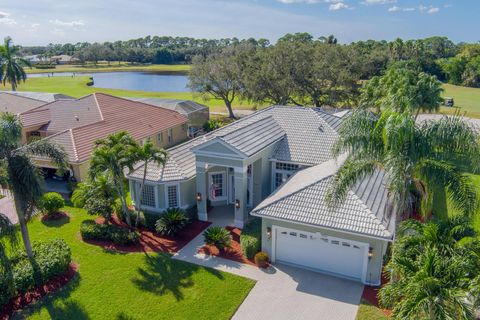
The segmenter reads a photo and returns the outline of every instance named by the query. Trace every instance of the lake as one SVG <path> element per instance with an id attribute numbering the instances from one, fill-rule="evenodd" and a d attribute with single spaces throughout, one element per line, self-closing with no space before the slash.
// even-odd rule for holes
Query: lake
<path id="1" fill-rule="evenodd" d="M 75 76 L 89 76 L 93 77 L 94 83 L 93 87 L 114 89 L 135 90 L 157 92 L 182 92 L 191 91 L 187 88 L 188 76 L 175 74 L 163 74 L 143 72 L 106 72 L 104 73 L 75 73 Z M 55 77 L 61 76 L 72 77 L 74 73 L 68 72 L 54 72 L 53 75 Z M 52 76 L 52 74 L 45 73 L 41 74 L 28 74 L 28 77 L 32 78 Z"/>

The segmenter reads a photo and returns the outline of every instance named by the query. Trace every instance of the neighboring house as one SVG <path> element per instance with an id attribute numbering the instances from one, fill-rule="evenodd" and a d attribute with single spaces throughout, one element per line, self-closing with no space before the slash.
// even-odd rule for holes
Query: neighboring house
<path id="1" fill-rule="evenodd" d="M 186 116 L 189 120 L 189 127 L 194 129 L 189 130 L 192 133 L 197 130 L 202 128 L 205 123 L 209 120 L 209 108 L 206 106 L 190 100 L 163 99 L 155 98 L 126 98 L 128 99 L 141 102 L 176 111 Z"/>
<path id="2" fill-rule="evenodd" d="M 64 94 L 56 93 L 39 92 L 17 91 L 0 91 L 0 93 L 6 93 L 33 99 L 42 101 L 46 103 L 51 102 L 58 100 L 74 100 L 75 98 Z"/>
<path id="3" fill-rule="evenodd" d="M 57 64 L 63 65 L 64 64 L 69 64 L 79 62 L 79 59 L 69 55 L 55 55 L 57 56 L 52 56 L 50 57 L 50 61 L 54 62 Z"/>
<path id="4" fill-rule="evenodd" d="M 262 218 L 262 250 L 268 252 L 273 262 L 280 261 L 349 278 L 368 284 L 379 284 L 383 259 L 388 243 L 393 240 L 395 217 L 388 203 L 384 182 L 384 175 L 381 171 L 366 179 L 350 192 L 345 203 L 337 207 L 327 207 L 324 201 L 325 191 L 341 160 L 337 163 L 333 158 L 331 150 L 338 137 L 337 130 L 342 118 L 313 108 L 273 106 L 241 119 L 231 124 L 168 150 L 169 158 L 165 166 L 148 165 L 146 185 L 141 196 L 142 208 L 147 211 L 159 213 L 169 207 L 187 208 L 197 206 L 199 220 L 209 220 L 208 207 L 224 206 L 225 215 L 234 216 L 234 225 L 242 229 L 250 214 Z M 143 164 L 139 163 L 134 172 L 128 176 L 132 198 L 135 201 L 143 173 Z"/>
<path id="5" fill-rule="evenodd" d="M 68 155 L 71 173 L 79 182 L 86 177 L 89 166 L 89 160 L 93 150 L 94 141 L 105 137 L 110 134 L 125 130 L 136 140 L 143 144 L 149 138 L 159 147 L 170 147 L 187 139 L 187 127 L 188 119 L 177 112 L 101 93 L 97 93 L 73 100 L 60 100 L 49 103 L 20 114 L 20 118 L 24 126 L 30 129 L 25 132 L 26 141 L 33 136 L 45 137 L 63 147 Z M 36 159 L 40 166 L 47 169 L 56 169 L 50 161 L 43 159 Z"/>

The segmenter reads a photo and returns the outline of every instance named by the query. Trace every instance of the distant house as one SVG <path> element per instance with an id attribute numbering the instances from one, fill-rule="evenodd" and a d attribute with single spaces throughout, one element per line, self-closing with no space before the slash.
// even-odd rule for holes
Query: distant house
<path id="1" fill-rule="evenodd" d="M 80 61 L 79 59 L 69 55 L 55 55 L 57 56 L 52 56 L 50 57 L 50 61 L 61 65 L 66 64 L 70 64 L 75 63 Z"/>
<path id="2" fill-rule="evenodd" d="M 32 99 L 42 101 L 46 103 L 51 102 L 58 100 L 72 100 L 76 98 L 64 94 L 56 93 L 39 92 L 17 91 L 0 91 L 0 94 L 5 93 L 18 96 Z"/>
<path id="3" fill-rule="evenodd" d="M 197 129 L 201 129 L 205 123 L 209 120 L 209 108 L 206 106 L 190 100 L 163 99 L 155 98 L 126 98 L 131 100 L 138 101 L 164 108 L 176 111 L 186 116 L 189 120 L 189 127 L 194 129 L 190 131 L 194 131 Z"/>
<path id="4" fill-rule="evenodd" d="M 97 93 L 73 100 L 57 100 L 27 111 L 20 114 L 20 118 L 25 128 L 24 137 L 25 142 L 32 137 L 39 137 L 47 139 L 61 146 L 68 153 L 71 174 L 76 180 L 81 181 L 86 177 L 89 166 L 89 160 L 93 150 L 93 144 L 95 140 L 103 138 L 110 134 L 126 130 L 133 138 L 141 143 L 150 138 L 158 147 L 170 147 L 187 139 L 188 118 L 174 111 L 101 93 Z M 56 169 L 50 161 L 38 158 L 37 161 L 42 168 L 49 169 Z"/>
<path id="5" fill-rule="evenodd" d="M 24 56 L 23 58 L 28 61 L 32 64 L 35 64 L 39 63 L 44 62 L 47 60 L 41 55 L 26 55 L 28 56 Z"/>

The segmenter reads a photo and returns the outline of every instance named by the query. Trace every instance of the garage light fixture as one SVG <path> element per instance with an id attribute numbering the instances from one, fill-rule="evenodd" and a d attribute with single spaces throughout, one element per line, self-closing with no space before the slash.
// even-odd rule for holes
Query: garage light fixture
<path id="1" fill-rule="evenodd" d="M 267 227 L 266 230 L 266 234 L 268 239 L 271 239 L 272 235 L 272 229 L 271 227 Z"/>
<path id="2" fill-rule="evenodd" d="M 369 246 L 368 257 L 369 260 L 373 258 L 373 249 L 374 248 L 370 247 Z"/>
<path id="3" fill-rule="evenodd" d="M 235 208 L 239 209 L 240 207 L 240 201 L 241 200 L 237 199 L 235 201 Z"/>
<path id="4" fill-rule="evenodd" d="M 196 195 L 196 198 L 197 202 L 201 202 L 202 200 L 202 195 L 199 191 Z"/>

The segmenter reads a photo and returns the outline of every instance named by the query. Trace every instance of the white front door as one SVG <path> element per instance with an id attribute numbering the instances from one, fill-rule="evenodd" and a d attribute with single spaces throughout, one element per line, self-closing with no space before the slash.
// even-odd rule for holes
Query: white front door
<path id="1" fill-rule="evenodd" d="M 315 270 L 321 271 L 359 280 L 365 282 L 366 271 L 368 259 L 368 244 L 343 239 L 324 236 L 318 233 L 311 233 L 298 230 L 285 228 L 274 226 L 274 249 L 273 257 L 275 261 L 284 262 L 304 267 Z"/>

